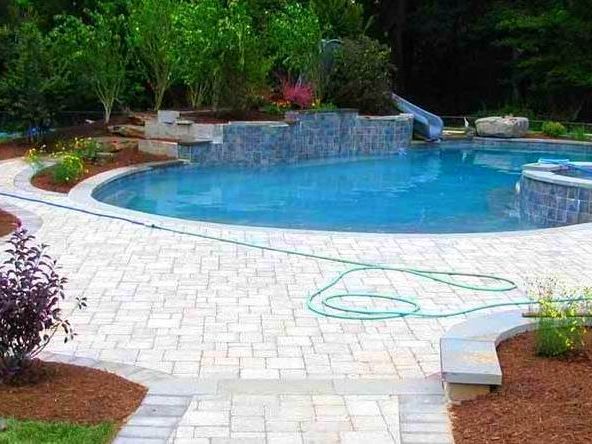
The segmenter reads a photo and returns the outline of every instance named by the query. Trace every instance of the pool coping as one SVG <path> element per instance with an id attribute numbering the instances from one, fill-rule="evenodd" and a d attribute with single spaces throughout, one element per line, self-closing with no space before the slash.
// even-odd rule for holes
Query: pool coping
<path id="1" fill-rule="evenodd" d="M 151 223 L 181 223 L 190 227 L 223 231 L 228 230 L 236 230 L 265 233 L 276 233 L 280 232 L 289 234 L 300 235 L 358 236 L 363 237 L 373 237 L 382 236 L 400 238 L 450 237 L 454 238 L 502 236 L 538 236 L 545 234 L 592 229 L 592 223 L 577 224 L 559 227 L 511 231 L 455 233 L 392 233 L 318 230 L 229 224 L 185 219 L 147 213 L 115 206 L 103 203 L 94 198 L 93 193 L 101 187 L 107 184 L 125 177 L 159 168 L 164 168 L 179 165 L 187 162 L 179 160 L 161 162 L 155 162 L 116 169 L 105 172 L 89 178 L 75 186 L 67 195 L 72 201 L 94 210 L 142 220 Z"/>
<path id="2" fill-rule="evenodd" d="M 557 139 L 531 138 L 503 138 L 487 137 L 477 136 L 471 139 L 473 141 L 485 145 L 492 142 L 492 145 L 505 143 L 512 144 L 522 143 L 523 144 L 538 144 L 561 145 L 583 146 L 592 148 L 592 142 L 586 141 L 567 140 Z"/>
<path id="3" fill-rule="evenodd" d="M 592 180 L 577 177 L 573 177 L 557 174 L 557 172 L 563 170 L 562 165 L 544 164 L 535 163 L 523 166 L 523 176 L 533 180 L 564 186 L 592 189 Z M 592 167 L 592 162 L 572 162 L 572 164 L 585 167 Z"/>

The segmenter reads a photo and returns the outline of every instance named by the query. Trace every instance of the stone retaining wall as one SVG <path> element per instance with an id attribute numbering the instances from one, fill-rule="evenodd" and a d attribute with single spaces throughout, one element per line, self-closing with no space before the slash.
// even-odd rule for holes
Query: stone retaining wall
<path id="1" fill-rule="evenodd" d="M 525 221 L 541 228 L 554 227 L 588 222 L 592 222 L 592 189 L 572 185 L 553 183 L 527 177 L 523 175 L 521 179 L 520 198 L 520 205 L 521 215 Z"/>
<path id="2" fill-rule="evenodd" d="M 228 164 L 250 166 L 295 162 L 301 160 L 343 156 L 382 154 L 397 152 L 410 146 L 412 136 L 413 116 L 406 114 L 382 117 L 369 117 L 359 116 L 357 111 L 345 110 L 327 112 L 288 112 L 284 122 L 233 122 L 220 126 L 221 137 L 206 141 L 179 142 L 178 153 L 179 158 L 206 165 Z"/>

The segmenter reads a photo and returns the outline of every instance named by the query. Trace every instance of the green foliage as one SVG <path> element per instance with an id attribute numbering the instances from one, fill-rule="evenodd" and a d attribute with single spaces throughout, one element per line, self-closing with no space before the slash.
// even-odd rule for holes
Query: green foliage
<path id="1" fill-rule="evenodd" d="M 552 137 L 559 137 L 564 136 L 567 132 L 565 126 L 558 122 L 549 121 L 542 124 L 542 132 L 546 135 Z"/>
<path id="2" fill-rule="evenodd" d="M 319 20 L 312 8 L 303 6 L 298 3 L 289 4 L 281 11 L 271 16 L 268 28 L 269 45 L 275 61 L 289 73 L 296 76 L 303 75 L 317 85 L 319 76 L 321 44 L 322 35 Z"/>
<path id="3" fill-rule="evenodd" d="M 184 60 L 179 69 L 180 78 L 188 89 L 190 104 L 197 109 L 211 98 L 213 88 L 216 83 L 216 77 L 221 75 L 220 52 L 224 50 L 219 37 L 219 25 L 224 16 L 224 8 L 219 0 L 203 0 L 199 2 L 187 2 L 181 3 L 174 17 L 174 22 L 179 38 L 178 44 L 173 48 L 177 53 L 176 57 Z"/>
<path id="4" fill-rule="evenodd" d="M 75 182 L 81 179 L 85 171 L 84 163 L 80 154 L 75 152 L 67 152 L 58 156 L 56 165 L 51 168 L 52 177 L 55 182 L 61 184 L 67 184 Z"/>
<path id="5" fill-rule="evenodd" d="M 592 9 L 586 1 L 529 0 L 510 3 L 502 7 L 497 14 L 497 27 L 502 35 L 500 43 L 514 50 L 516 55 L 513 67 L 521 82 L 531 91 L 545 101 L 548 107 L 566 109 L 568 118 L 576 119 L 592 88 Z"/>
<path id="6" fill-rule="evenodd" d="M 53 444 L 57 443 L 64 444 L 104 444 L 110 441 L 115 434 L 117 429 L 115 425 L 111 423 L 104 423 L 94 426 L 86 426 L 63 423 L 54 423 L 34 421 L 25 421 L 9 420 L 7 424 L 8 428 L 0 434 L 0 443 L 7 444 L 27 443 L 44 444 Z"/>
<path id="7" fill-rule="evenodd" d="M 98 11 L 89 12 L 85 20 L 71 16 L 62 17 L 62 22 L 51 34 L 53 40 L 59 43 L 63 54 L 69 62 L 71 70 L 75 72 L 79 81 L 91 87 L 104 109 L 104 121 L 108 123 L 115 103 L 120 97 L 125 82 L 128 59 L 127 36 L 127 22 L 124 14 L 118 14 L 107 4 Z"/>
<path id="8" fill-rule="evenodd" d="M 362 4 L 353 0 L 311 0 L 312 9 L 318 17 L 325 38 L 335 38 L 354 37 L 363 34 L 365 27 L 364 9 Z"/>
<path id="9" fill-rule="evenodd" d="M 584 127 L 583 126 L 579 126 L 569 131 L 568 136 L 573 139 L 579 141 L 587 141 L 589 138 Z"/>
<path id="10" fill-rule="evenodd" d="M 39 171 L 45 167 L 45 164 L 43 160 L 43 153 L 41 149 L 32 148 L 26 152 L 24 159 L 26 163 L 32 167 L 35 172 Z"/>
<path id="11" fill-rule="evenodd" d="M 84 161 L 91 162 L 96 162 L 102 149 L 101 145 L 96 139 L 90 138 L 76 138 L 67 145 L 63 146 L 62 150 L 71 152 L 75 154 L 79 157 Z"/>
<path id="12" fill-rule="evenodd" d="M 392 110 L 392 103 L 390 96 L 393 67 L 390 63 L 390 51 L 388 47 L 366 36 L 362 36 L 358 39 L 344 39 L 342 46 L 336 53 L 335 64 L 330 79 L 327 99 L 339 107 L 356 108 L 365 113 L 384 113 Z"/>
<path id="13" fill-rule="evenodd" d="M 173 49 L 179 40 L 174 25 L 174 16 L 176 12 L 178 3 L 174 0 L 137 0 L 132 4 L 130 15 L 130 41 L 139 56 L 144 68 L 143 73 L 150 83 L 154 96 L 154 106 L 156 110 L 160 109 L 166 92 L 178 76 L 180 62 L 179 53 Z"/>
<path id="14" fill-rule="evenodd" d="M 219 25 L 219 48 L 218 59 L 219 73 L 215 78 L 212 101 L 215 106 L 222 103 L 236 109 L 242 109 L 248 107 L 266 83 L 266 79 L 271 67 L 270 60 L 265 57 L 262 39 L 257 33 L 254 27 L 254 21 L 245 2 L 231 1 L 225 10 L 224 16 Z"/>
<path id="15" fill-rule="evenodd" d="M 530 283 L 529 294 L 538 304 L 536 339 L 536 351 L 538 355 L 552 357 L 561 356 L 577 350 L 583 346 L 585 333 L 585 318 L 581 316 L 582 312 L 589 312 L 589 303 L 583 302 L 556 302 L 560 299 L 567 300 L 577 297 L 592 298 L 592 290 L 588 288 L 580 289 L 569 288 L 556 277 L 550 277 L 542 279 L 538 279 Z"/>
<path id="16" fill-rule="evenodd" d="M 65 95 L 68 84 L 68 74 L 65 63 L 52 41 L 43 35 L 41 31 L 35 23 L 30 20 L 21 24 L 15 34 L 16 42 L 12 56 L 7 64 L 6 72 L 0 79 L 0 109 L 6 110 L 10 120 L 14 123 L 16 129 L 28 131 L 30 135 L 39 133 L 32 131 L 38 129 L 45 129 L 50 126 L 55 114 L 60 108 L 60 103 Z"/>
<path id="17" fill-rule="evenodd" d="M 548 299 L 540 301 L 540 310 L 537 322 L 536 339 L 536 350 L 538 355 L 550 357 L 561 356 L 573 351 L 580 349 L 584 344 L 585 327 L 584 318 L 578 316 L 577 306 L 573 304 L 560 304 Z"/>

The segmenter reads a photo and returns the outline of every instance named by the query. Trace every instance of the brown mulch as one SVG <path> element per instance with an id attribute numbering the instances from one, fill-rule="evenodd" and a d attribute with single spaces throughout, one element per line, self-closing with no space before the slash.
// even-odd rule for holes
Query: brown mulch
<path id="1" fill-rule="evenodd" d="M 534 333 L 525 333 L 502 343 L 497 349 L 503 373 L 503 385 L 496 391 L 472 401 L 466 401 L 451 408 L 454 437 L 456 444 L 494 444 L 550 443 L 559 444 L 592 443 L 592 332 L 588 331 L 585 350 L 562 359 L 543 358 L 535 355 Z"/>
<path id="2" fill-rule="evenodd" d="M 20 386 L 9 386 L 0 384 L 0 417 L 23 420 L 58 421 L 91 425 L 107 422 L 115 422 L 120 424 L 136 410 L 147 393 L 147 388 L 110 373 L 94 369 L 64 364 L 36 361 L 34 370 L 36 383 Z"/>
<path id="3" fill-rule="evenodd" d="M 284 120 L 284 114 L 270 114 L 257 110 L 253 110 L 235 111 L 220 111 L 216 112 L 210 111 L 201 111 L 185 112 L 182 114 L 182 118 L 186 118 L 197 123 L 210 124 L 220 124 L 227 123 L 231 121 L 280 121 Z"/>
<path id="4" fill-rule="evenodd" d="M 52 176 L 51 167 L 40 172 L 33 177 L 32 184 L 37 187 L 45 190 L 63 193 L 67 193 L 78 183 L 88 178 L 103 172 L 122 167 L 144 163 L 151 162 L 170 160 L 168 157 L 148 154 L 140 151 L 136 148 L 127 148 L 115 153 L 113 159 L 101 164 L 93 164 L 87 163 L 85 166 L 85 172 L 82 178 L 78 181 L 72 182 L 67 184 L 55 183 Z"/>
<path id="5" fill-rule="evenodd" d="M 25 138 L 8 140 L 0 143 L 0 160 L 15 158 L 24 156 L 28 150 L 38 145 L 46 145 L 46 150 L 51 152 L 55 146 L 59 142 L 77 137 L 81 138 L 109 136 L 108 126 L 101 121 L 91 123 L 61 128 L 53 132 L 46 134 L 43 140 L 34 144 Z M 129 116 L 115 116 L 112 120 L 109 125 L 118 125 L 130 122 Z"/>
<path id="6" fill-rule="evenodd" d="M 24 156 L 31 147 L 31 145 L 21 138 L 17 140 L 12 140 L 8 141 L 0 142 L 0 161 L 15 158 Z"/>
<path id="7" fill-rule="evenodd" d="M 6 236 L 12 232 L 16 227 L 19 221 L 15 216 L 0 209 L 0 237 Z"/>

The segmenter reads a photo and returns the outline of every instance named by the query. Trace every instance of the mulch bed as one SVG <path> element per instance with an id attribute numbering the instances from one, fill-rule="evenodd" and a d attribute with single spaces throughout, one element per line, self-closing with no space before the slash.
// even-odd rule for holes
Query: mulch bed
<path id="1" fill-rule="evenodd" d="M 220 111 L 216 112 L 212 111 L 200 111 L 186 112 L 182 114 L 182 118 L 187 118 L 197 123 L 206 124 L 223 124 L 232 121 L 284 121 L 284 114 L 271 114 L 256 110 L 252 110 L 236 111 Z"/>
<path id="2" fill-rule="evenodd" d="M 29 378 L 35 382 L 21 386 L 9 386 L 0 384 L 0 417 L 22 420 L 57 421 L 88 425 L 93 425 L 105 422 L 114 422 L 120 425 L 138 408 L 147 391 L 147 388 L 110 373 L 94 369 L 64 364 L 36 361 Z"/>
<path id="3" fill-rule="evenodd" d="M 103 164 L 91 164 L 87 163 L 85 166 L 85 173 L 79 181 L 73 182 L 67 184 L 55 183 L 52 176 L 51 168 L 46 169 L 41 171 L 33 177 L 32 184 L 36 187 L 49 191 L 64 193 L 68 193 L 75 185 L 84 180 L 100 173 L 122 167 L 144 163 L 151 162 L 170 160 L 169 157 L 153 155 L 141 152 L 136 148 L 126 148 L 118 152 L 114 153 L 114 158 Z"/>
<path id="4" fill-rule="evenodd" d="M 16 224 L 20 222 L 15 216 L 0 209 L 0 237 L 6 236 L 12 232 L 16 228 Z"/>
<path id="5" fill-rule="evenodd" d="M 498 390 L 480 398 L 451 407 L 454 437 L 456 444 L 469 444 L 494 443 L 498 444 L 547 443 L 567 444 L 592 443 L 592 332 L 588 331 L 585 350 L 562 359 L 537 357 L 534 352 L 534 333 L 526 333 L 499 344 L 498 353 L 503 373 L 503 384 Z"/>
<path id="6" fill-rule="evenodd" d="M 0 143 L 0 161 L 24 156 L 29 149 L 42 144 L 46 145 L 47 149 L 50 153 L 58 142 L 71 139 L 75 137 L 83 138 L 90 137 L 101 137 L 110 135 L 107 126 L 103 122 L 99 121 L 91 123 L 61 128 L 53 132 L 48 133 L 44 136 L 43 140 L 37 143 L 33 143 L 25 138 L 8 140 Z M 109 125 L 115 125 L 129 123 L 129 118 L 125 116 L 115 116 Z"/>

